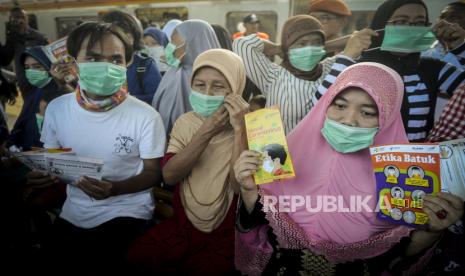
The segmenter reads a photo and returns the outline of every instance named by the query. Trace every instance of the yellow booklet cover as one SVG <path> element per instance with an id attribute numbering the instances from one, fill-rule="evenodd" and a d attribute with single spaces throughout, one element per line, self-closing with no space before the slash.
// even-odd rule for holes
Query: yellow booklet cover
<path id="1" fill-rule="evenodd" d="M 291 158 L 289 154 L 286 138 L 279 109 L 276 107 L 271 107 L 258 110 L 254 112 L 245 115 L 245 121 L 247 133 L 248 145 L 249 149 L 262 153 L 263 164 L 259 169 L 254 176 L 256 184 L 262 184 L 272 182 L 276 180 L 294 177 L 295 175 Z"/>

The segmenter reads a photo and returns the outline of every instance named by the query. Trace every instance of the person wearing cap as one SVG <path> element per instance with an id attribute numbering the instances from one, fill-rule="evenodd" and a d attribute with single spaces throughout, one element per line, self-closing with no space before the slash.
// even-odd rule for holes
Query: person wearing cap
<path id="1" fill-rule="evenodd" d="M 254 14 L 250 14 L 246 16 L 245 16 L 243 20 L 244 28 L 245 26 L 245 31 L 243 32 L 238 32 L 233 35 L 233 39 L 236 39 L 240 37 L 247 36 L 248 36 L 252 34 L 256 34 L 259 38 L 268 40 L 269 39 L 269 35 L 265 33 L 261 32 L 258 31 L 260 21 L 259 21 L 258 17 Z"/>
<path id="2" fill-rule="evenodd" d="M 342 0 L 312 0 L 310 5 L 309 14 L 315 17 L 320 21 L 323 26 L 322 28 L 326 35 L 327 42 L 339 38 L 342 34 L 343 29 L 345 28 L 348 22 L 348 19 L 352 14 L 346 3 Z M 347 40 L 346 40 L 341 43 L 343 44 L 334 45 L 334 48 L 328 49 L 326 50 L 337 52 L 341 51 L 344 47 Z"/>
<path id="3" fill-rule="evenodd" d="M 347 62 L 360 55 L 362 50 L 367 48 L 370 44 L 369 38 L 366 38 L 368 30 L 357 32 L 350 38 L 344 51 L 344 58 L 339 56 L 323 59 L 326 53 L 324 49 L 325 41 L 325 34 L 322 29 L 322 24 L 314 17 L 307 15 L 298 15 L 288 19 L 283 26 L 281 37 L 281 45 L 277 45 L 269 41 L 260 38 L 256 35 L 244 36 L 233 41 L 233 51 L 243 58 L 247 75 L 260 90 L 266 98 L 266 107 L 278 105 L 280 109 L 286 134 L 290 133 L 293 128 L 306 116 L 313 106 L 312 99 L 323 80 L 329 73 L 334 62 L 341 58 L 341 63 Z M 284 61 L 279 65 L 273 62 L 267 57 L 273 57 L 278 54 Z"/>

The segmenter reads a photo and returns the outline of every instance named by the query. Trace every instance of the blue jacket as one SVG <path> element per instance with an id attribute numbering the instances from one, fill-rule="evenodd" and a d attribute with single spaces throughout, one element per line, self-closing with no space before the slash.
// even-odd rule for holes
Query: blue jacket
<path id="1" fill-rule="evenodd" d="M 36 118 L 36 114 L 39 110 L 39 105 L 43 94 L 43 90 L 39 88 L 34 87 L 29 97 L 26 98 L 19 116 L 16 121 L 8 139 L 8 145 L 16 145 L 17 147 L 21 147 L 25 151 L 29 150 L 33 147 L 42 147 L 43 145 L 40 141 L 40 132 L 37 123 Z"/>
<path id="2" fill-rule="evenodd" d="M 134 59 L 132 63 L 127 69 L 127 74 L 128 90 L 130 94 L 147 103 L 150 104 L 161 80 L 161 75 L 158 69 L 154 60 L 148 57 L 144 58 L 138 54 L 134 54 Z M 144 77 L 142 81 L 143 85 L 143 89 L 141 86 L 141 82 L 139 79 L 137 72 L 138 68 L 145 69 Z"/>

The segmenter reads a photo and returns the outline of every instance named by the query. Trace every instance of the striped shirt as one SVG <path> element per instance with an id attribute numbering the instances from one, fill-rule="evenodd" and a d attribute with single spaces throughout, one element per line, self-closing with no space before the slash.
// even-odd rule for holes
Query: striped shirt
<path id="1" fill-rule="evenodd" d="M 422 57 L 428 57 L 440 60 L 444 62 L 449 63 L 461 69 L 465 69 L 465 43 L 450 51 L 446 51 L 441 43 L 436 41 L 431 48 L 422 53 Z"/>
<path id="2" fill-rule="evenodd" d="M 235 39 L 233 45 L 233 51 L 243 58 L 247 75 L 263 93 L 266 98 L 266 106 L 279 106 L 283 120 L 286 135 L 307 115 L 313 106 L 312 98 L 325 77 L 329 72 L 336 58 L 328 58 L 322 61 L 323 71 L 322 75 L 317 81 L 309 81 L 297 78 L 284 68 L 270 61 L 263 52 L 264 48 L 263 42 L 257 36 L 254 35 Z"/>
<path id="3" fill-rule="evenodd" d="M 434 111 L 436 95 L 441 92 L 445 92 L 450 96 L 461 83 L 465 83 L 465 71 L 447 63 L 441 63 L 442 67 L 439 72 L 436 82 L 437 91 L 431 91 L 431 88 L 428 89 L 424 81 L 421 80 L 419 74 L 406 75 L 402 76 L 405 88 L 402 110 L 404 125 L 409 141 L 414 142 L 420 142 L 424 141 L 432 127 L 434 122 Z M 313 99 L 314 104 L 317 102 L 335 80 L 342 70 L 355 62 L 343 56 L 339 56 L 328 75 L 319 88 Z"/>

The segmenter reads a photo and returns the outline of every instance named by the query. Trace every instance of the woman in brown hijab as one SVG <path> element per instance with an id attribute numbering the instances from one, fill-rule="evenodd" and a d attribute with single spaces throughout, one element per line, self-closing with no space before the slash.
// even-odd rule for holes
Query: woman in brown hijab
<path id="1" fill-rule="evenodd" d="M 194 63 L 191 85 L 190 103 L 194 110 L 183 115 L 175 122 L 171 135 L 165 159 L 169 159 L 163 169 L 164 182 L 169 185 L 177 184 L 174 202 L 174 217 L 154 227 L 135 243 L 129 254 L 130 260 L 153 273 L 188 275 L 223 275 L 234 271 L 234 234 L 236 201 L 239 188 L 234 176 L 233 165 L 235 161 L 246 146 L 244 116 L 248 111 L 248 105 L 241 96 L 246 80 L 244 65 L 240 57 L 230 51 L 219 49 L 213 49 L 200 54 Z"/>
<path id="2" fill-rule="evenodd" d="M 286 133 L 290 132 L 303 118 L 313 106 L 312 99 L 323 80 L 330 71 L 333 64 L 338 56 L 325 59 L 325 52 L 324 48 L 325 38 L 321 23 L 314 17 L 307 15 L 300 15 L 289 18 L 284 24 L 281 36 L 281 45 L 277 45 L 253 35 L 233 40 L 233 50 L 244 60 L 247 76 L 253 81 L 266 97 L 266 106 L 279 105 L 282 116 Z M 344 54 L 350 58 L 359 57 L 361 50 L 360 39 L 356 33 L 348 42 Z M 283 60 L 282 64 L 278 65 L 270 61 L 268 57 L 272 57 L 279 54 Z"/>

